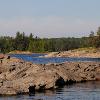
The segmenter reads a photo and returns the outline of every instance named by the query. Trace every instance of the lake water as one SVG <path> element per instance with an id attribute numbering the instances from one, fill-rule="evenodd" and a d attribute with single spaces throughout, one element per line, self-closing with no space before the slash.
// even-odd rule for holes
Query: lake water
<path id="1" fill-rule="evenodd" d="M 34 54 L 30 55 L 26 54 L 13 54 L 10 56 L 15 57 L 22 59 L 26 61 L 29 61 L 37 64 L 41 64 L 52 63 L 59 63 L 69 61 L 95 61 L 100 62 L 100 58 L 77 58 L 63 57 L 58 57 L 48 58 L 40 57 L 38 56 L 42 56 L 45 54 Z"/>
<path id="2" fill-rule="evenodd" d="M 0 97 L 0 100 L 100 100 L 100 81 L 90 81 L 92 82 L 80 83 L 79 83 L 71 85 L 65 86 L 61 88 L 59 88 L 53 91 L 46 91 L 41 93 L 37 93 L 33 96 L 25 95 L 14 96 L 8 97 Z M 30 61 L 30 62 L 42 64 L 49 63 L 59 63 L 67 61 L 95 61 L 99 62 L 100 60 L 100 58 L 42 58 L 44 57 L 40 58 L 39 57 L 39 56 L 43 56 L 45 54 L 34 54 L 30 55 L 20 54 L 22 55 L 16 54 L 18 55 L 11 55 L 12 57 L 16 57 L 22 59 L 26 61 Z"/>

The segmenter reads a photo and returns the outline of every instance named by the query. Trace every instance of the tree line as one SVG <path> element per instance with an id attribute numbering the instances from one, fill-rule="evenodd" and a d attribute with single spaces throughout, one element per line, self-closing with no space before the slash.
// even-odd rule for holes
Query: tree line
<path id="1" fill-rule="evenodd" d="M 43 38 L 43 39 L 36 36 L 34 36 L 31 32 L 29 36 L 26 36 L 24 32 L 23 33 L 17 32 L 15 37 L 5 36 L 1 36 L 0 39 L 0 52 L 5 53 L 16 50 L 23 51 L 38 52 L 38 53 L 43 52 L 49 52 L 64 51 L 80 48 L 89 47 L 94 47 L 99 48 L 100 46 L 100 26 L 95 34 L 93 31 L 92 31 L 88 37 L 74 38 L 75 37 L 63 38 L 53 38 L 47 39 L 49 38 Z"/>

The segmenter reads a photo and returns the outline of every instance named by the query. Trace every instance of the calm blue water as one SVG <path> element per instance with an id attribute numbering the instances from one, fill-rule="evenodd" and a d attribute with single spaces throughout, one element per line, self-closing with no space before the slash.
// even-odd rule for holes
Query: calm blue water
<path id="1" fill-rule="evenodd" d="M 33 96 L 25 95 L 16 96 L 6 97 L 0 97 L 0 100 L 100 100 L 100 81 L 96 81 L 98 82 L 93 82 L 79 83 L 63 87 L 53 91 L 46 91 L 41 93 L 37 93 Z M 39 58 L 39 56 L 43 56 L 45 54 L 34 54 L 30 55 L 20 54 L 22 55 L 18 54 L 16 55 L 11 55 L 12 57 L 16 57 L 22 59 L 26 61 L 30 61 L 34 63 L 40 63 L 38 64 L 49 63 L 59 63 L 67 61 L 95 61 L 99 62 L 100 60 L 100 58 Z"/>
<path id="2" fill-rule="evenodd" d="M 46 58 L 40 57 L 38 56 L 42 56 L 45 54 L 34 54 L 30 55 L 26 54 L 13 54 L 10 56 L 15 57 L 22 59 L 26 61 L 28 61 L 39 64 L 53 63 L 59 63 L 67 61 L 95 61 L 99 62 L 100 60 L 100 58 L 77 58 L 63 57 L 58 57 L 60 58 L 55 57 L 51 58 Z"/>

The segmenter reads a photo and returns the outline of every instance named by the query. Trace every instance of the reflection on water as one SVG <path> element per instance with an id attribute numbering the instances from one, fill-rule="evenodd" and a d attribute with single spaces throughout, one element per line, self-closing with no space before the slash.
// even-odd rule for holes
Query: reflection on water
<path id="1" fill-rule="evenodd" d="M 51 91 L 49 90 L 42 93 L 36 93 L 34 96 L 24 95 L 9 97 L 1 97 L 0 100 L 100 100 L 100 81 L 95 82 L 91 81 L 92 82 L 80 83 L 79 83 L 71 85 L 66 86 L 62 88 L 56 89 L 58 90 Z"/>

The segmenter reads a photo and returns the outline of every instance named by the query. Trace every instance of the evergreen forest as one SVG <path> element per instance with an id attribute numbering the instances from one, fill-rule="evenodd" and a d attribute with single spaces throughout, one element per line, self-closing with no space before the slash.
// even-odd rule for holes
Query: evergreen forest
<path id="1" fill-rule="evenodd" d="M 40 38 L 36 36 L 33 35 L 35 34 L 30 33 L 30 35 L 28 36 L 23 32 L 24 33 L 17 32 L 15 37 L 5 36 L 0 36 L 0 52 L 3 53 L 7 53 L 11 51 L 17 50 L 22 51 L 28 51 L 36 53 L 51 52 L 64 51 L 71 50 L 79 48 L 83 48 L 92 47 L 99 48 L 100 46 L 100 26 L 97 31 L 98 32 L 95 32 L 91 31 L 90 35 L 88 37 L 74 38 L 76 37 L 60 38 Z"/>

